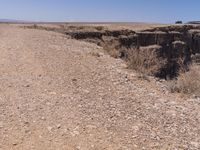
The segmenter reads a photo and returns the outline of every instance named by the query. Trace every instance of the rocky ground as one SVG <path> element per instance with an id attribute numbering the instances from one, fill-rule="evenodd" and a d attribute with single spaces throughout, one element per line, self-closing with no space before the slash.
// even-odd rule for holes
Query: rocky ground
<path id="1" fill-rule="evenodd" d="M 93 44 L 75 40 L 68 38 L 62 34 L 46 31 L 31 29 L 24 29 L 17 26 L 9 25 L 0 25 L 0 134 L 0 149 L 5 150 L 95 150 L 134 150 L 167 149 L 172 150 L 176 149 L 193 150 L 200 149 L 200 99 L 196 98 L 184 98 L 179 95 L 169 93 L 163 83 L 151 78 L 147 80 L 138 78 L 137 73 L 126 69 L 126 65 L 122 60 L 112 58 L 103 51 L 103 49 Z"/>

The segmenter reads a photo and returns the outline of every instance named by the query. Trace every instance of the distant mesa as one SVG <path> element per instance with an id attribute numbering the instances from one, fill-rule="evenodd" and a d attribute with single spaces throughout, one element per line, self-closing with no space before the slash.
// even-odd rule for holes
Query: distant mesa
<path id="1" fill-rule="evenodd" d="M 0 22 L 3 23 L 16 23 L 27 22 L 25 21 L 20 20 L 8 19 L 0 19 Z"/>
<path id="2" fill-rule="evenodd" d="M 200 26 L 200 21 L 191 21 L 186 24 L 199 24 Z"/>
<path id="3" fill-rule="evenodd" d="M 7 19 L 0 19 L 0 22 L 17 22 L 17 20 Z"/>

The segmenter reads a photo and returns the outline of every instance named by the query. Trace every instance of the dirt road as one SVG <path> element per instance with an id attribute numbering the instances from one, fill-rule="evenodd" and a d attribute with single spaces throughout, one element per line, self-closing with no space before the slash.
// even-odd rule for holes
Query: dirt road
<path id="1" fill-rule="evenodd" d="M 101 48 L 95 45 L 70 39 L 61 34 L 52 32 L 30 29 L 25 29 L 10 25 L 0 25 L 0 150 L 93 150 L 111 150 L 160 149 L 200 149 L 200 99 L 182 99 L 175 95 L 168 93 L 162 85 L 154 80 L 150 81 L 140 80 L 133 71 L 128 71 L 123 61 L 109 57 Z"/>

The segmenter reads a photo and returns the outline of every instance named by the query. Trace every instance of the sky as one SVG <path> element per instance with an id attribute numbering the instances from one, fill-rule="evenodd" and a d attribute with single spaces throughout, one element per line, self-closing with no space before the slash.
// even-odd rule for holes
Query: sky
<path id="1" fill-rule="evenodd" d="M 88 22 L 86 21 L 95 22 L 144 22 L 173 23 L 178 20 L 182 20 L 184 22 L 198 20 L 200 20 L 200 0 L 0 0 L 0 19 L 11 19 L 29 21 L 73 21 L 82 22 L 80 21 Z"/>

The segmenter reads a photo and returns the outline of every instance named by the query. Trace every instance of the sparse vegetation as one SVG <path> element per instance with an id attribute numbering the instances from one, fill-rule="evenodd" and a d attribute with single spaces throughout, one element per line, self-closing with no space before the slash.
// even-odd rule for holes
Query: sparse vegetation
<path id="1" fill-rule="evenodd" d="M 100 57 L 101 55 L 97 52 L 90 52 L 89 54 L 95 57 Z"/>
<path id="2" fill-rule="evenodd" d="M 96 26 L 95 29 L 99 31 L 101 31 L 105 28 L 102 26 Z"/>
<path id="3" fill-rule="evenodd" d="M 31 25 L 25 26 L 25 28 L 32 29 L 46 30 L 49 31 L 53 29 L 54 28 L 47 27 L 40 25 L 42 26 L 35 24 Z"/>
<path id="4" fill-rule="evenodd" d="M 0 129 L 3 139 L 0 147 L 14 149 L 23 147 L 27 148 L 32 147 L 40 150 L 41 142 L 44 149 L 48 149 L 49 142 L 52 138 L 52 132 L 57 142 L 53 142 L 52 148 L 59 147 L 67 149 L 98 149 L 107 148 L 114 149 L 121 148 L 129 149 L 133 148 L 138 149 L 173 149 L 180 148 L 180 145 L 184 145 L 183 149 L 199 149 L 199 137 L 197 133 L 200 129 L 198 125 L 200 121 L 198 116 L 200 107 L 199 103 L 200 85 L 200 66 L 198 66 L 200 57 L 193 52 L 199 52 L 198 38 L 191 47 L 181 48 L 186 44 L 178 40 L 172 42 L 177 33 L 168 34 L 169 28 L 164 32 L 141 32 L 135 33 L 128 30 L 109 30 L 97 31 L 96 24 L 90 29 L 69 29 L 69 25 L 61 24 L 26 24 L 32 29 L 25 29 L 20 25 L 1 25 L 1 45 L 0 49 L 2 53 L 1 58 L 1 72 L 2 76 L 1 83 L 1 99 L 0 104 L 2 112 L 0 124 Z M 176 80 L 168 80 L 156 79 L 152 76 L 157 70 L 167 75 L 174 74 L 177 70 L 181 70 L 180 75 Z M 103 51 L 103 49 L 114 57 L 121 58 L 126 61 L 130 69 L 136 70 L 136 72 L 124 68 L 127 66 L 124 62 L 108 57 Z M 171 91 L 177 93 L 173 94 L 167 90 L 166 83 L 171 83 Z M 187 69 L 187 65 L 191 64 L 191 61 L 196 64 Z M 34 138 L 41 135 L 40 132 L 45 134 L 38 140 Z M 69 143 L 70 147 L 63 147 L 62 143 Z M 69 141 L 66 141 L 65 135 L 70 136 Z M 191 95 L 195 95 L 195 98 L 189 99 Z M 23 137 L 31 137 L 23 141 Z M 64 34 L 53 33 L 59 31 Z M 195 51 L 191 52 L 193 45 Z M 184 64 L 186 67 L 178 68 Z M 191 53 L 196 55 L 191 58 Z M 86 42 L 78 41 L 74 39 L 82 40 Z M 81 140 L 81 144 L 76 142 Z M 32 28 L 39 29 L 37 31 Z M 42 31 L 47 30 L 51 32 Z M 35 124 L 33 120 L 37 121 Z"/>
<path id="5" fill-rule="evenodd" d="M 181 72 L 177 80 L 175 80 L 169 81 L 169 87 L 171 91 L 172 92 L 176 92 L 184 94 L 194 95 L 196 96 L 200 96 L 200 66 L 196 65 L 192 65 L 191 67 L 190 65 L 190 70 L 187 72 Z"/>
<path id="6" fill-rule="evenodd" d="M 101 42 L 100 45 L 101 46 L 107 51 L 109 55 L 115 58 L 118 58 L 120 54 L 119 50 L 117 50 L 117 47 L 119 47 L 119 41 L 114 39 L 109 39 L 110 37 L 109 38 L 103 37 L 103 41 L 105 42 Z"/>
<path id="7" fill-rule="evenodd" d="M 162 67 L 168 63 L 169 67 L 171 65 L 166 58 L 160 57 L 158 53 L 161 47 L 162 46 L 156 45 L 152 45 L 144 47 L 137 48 L 132 46 L 133 47 L 128 48 L 121 44 L 117 38 L 110 36 L 102 36 L 102 38 L 89 38 L 86 37 L 85 41 L 95 43 L 104 48 L 112 57 L 117 58 L 121 58 L 125 59 L 128 65 L 128 68 L 135 70 L 139 73 L 139 77 L 145 80 L 148 79 L 148 75 L 154 75 L 160 71 Z M 175 58 L 178 65 L 177 73 L 179 71 L 177 79 L 169 80 L 168 81 L 170 91 L 192 95 L 196 95 L 200 96 L 200 78 L 199 80 L 200 73 L 200 69 L 198 65 L 200 62 L 200 58 L 198 54 L 192 56 L 192 59 L 196 65 L 193 65 L 192 65 L 188 72 L 188 68 L 185 68 L 183 57 Z M 100 31 L 105 30 L 103 26 L 97 26 L 77 25 L 79 26 L 64 24 L 60 25 L 57 29 L 49 27 L 37 25 L 38 24 L 33 24 L 32 26 L 28 26 L 28 28 L 39 29 L 44 30 L 59 31 L 59 29 L 62 31 L 68 30 L 75 31 L 86 31 L 86 33 L 90 31 Z M 99 53 L 92 53 L 92 55 L 96 57 L 100 57 Z"/>
<path id="8" fill-rule="evenodd" d="M 128 62 L 128 67 L 137 71 L 139 71 L 139 73 L 141 73 L 145 75 L 152 75 L 167 61 L 161 59 L 158 55 L 157 53 L 157 49 L 161 48 L 157 45 L 153 45 L 153 46 L 146 47 L 138 49 L 135 48 L 135 49 L 128 50 L 128 59 L 127 64 Z"/>
<path id="9" fill-rule="evenodd" d="M 67 29 L 74 30 L 94 30 L 101 31 L 105 29 L 105 27 L 103 26 L 95 26 L 81 25 L 68 25 L 70 26 L 65 26 L 65 30 L 67 27 Z"/>
<path id="10" fill-rule="evenodd" d="M 34 29 L 37 29 L 38 27 L 37 23 L 36 25 L 35 23 L 33 26 Z"/>
<path id="11" fill-rule="evenodd" d="M 67 25 L 68 24 L 63 24 L 59 25 L 60 27 L 60 29 L 65 30 Z"/>

